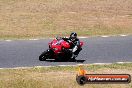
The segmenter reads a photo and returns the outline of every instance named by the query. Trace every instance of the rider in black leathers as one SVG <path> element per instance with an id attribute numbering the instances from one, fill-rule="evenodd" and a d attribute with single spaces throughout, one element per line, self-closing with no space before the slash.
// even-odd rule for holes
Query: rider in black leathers
<path id="1" fill-rule="evenodd" d="M 73 49 L 71 51 L 72 53 L 72 57 L 71 58 L 75 59 L 77 57 L 79 53 L 79 52 L 83 49 L 79 47 L 80 45 L 80 41 L 77 37 L 77 33 L 73 32 L 71 33 L 69 38 L 61 38 L 64 40 L 70 43 L 71 45 L 70 49 Z"/>

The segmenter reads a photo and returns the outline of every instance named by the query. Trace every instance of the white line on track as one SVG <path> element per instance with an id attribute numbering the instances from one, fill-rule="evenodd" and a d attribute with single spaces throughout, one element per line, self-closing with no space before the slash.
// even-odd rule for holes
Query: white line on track
<path id="1" fill-rule="evenodd" d="M 70 65 L 56 65 L 59 66 L 63 66 L 61 67 L 69 66 L 73 66 L 86 65 L 104 65 L 115 64 L 113 63 L 92 63 L 90 64 L 82 64 Z M 48 67 L 55 67 L 57 66 L 53 66 L 49 65 L 51 66 L 40 66 L 27 67 L 20 67 L 8 68 L 0 68 L 1 69 L 20 69 L 18 68 L 22 69 L 29 68 L 34 68 L 35 67 L 35 68 Z M 114 62 L 118 64 L 128 63 L 132 63 L 132 62 Z"/>
<path id="2" fill-rule="evenodd" d="M 117 62 L 115 63 L 120 63 L 121 64 L 125 62 Z"/>
<path id="3" fill-rule="evenodd" d="M 110 37 L 108 36 L 100 36 L 103 37 Z"/>
<path id="4" fill-rule="evenodd" d="M 89 38 L 87 37 L 78 37 L 81 38 Z"/>
<path id="5" fill-rule="evenodd" d="M 128 36 L 126 35 L 119 35 L 122 36 Z"/>
<path id="6" fill-rule="evenodd" d="M 38 39 L 28 39 L 31 40 L 40 40 Z"/>
<path id="7" fill-rule="evenodd" d="M 93 63 L 93 65 L 102 65 L 109 64 L 113 64 L 111 63 Z"/>
<path id="8" fill-rule="evenodd" d="M 4 41 L 10 42 L 13 40 L 6 40 Z"/>
<path id="9" fill-rule="evenodd" d="M 46 67 L 55 67 L 53 66 L 49 65 L 51 66 L 35 66 L 35 68 L 39 68 Z"/>
<path id="10" fill-rule="evenodd" d="M 76 65 L 56 65 L 59 66 L 63 66 L 61 67 L 70 66 L 78 66 Z"/>
<path id="11" fill-rule="evenodd" d="M 119 64 L 128 63 L 132 63 L 132 62 L 115 62 Z"/>
<path id="12" fill-rule="evenodd" d="M 81 37 L 77 37 L 83 39 L 88 38 L 89 37 L 79 36 Z M 106 38 L 111 36 L 103 35 L 105 36 L 101 36 L 101 37 Z M 118 35 L 124 37 L 129 35 L 125 35 L 121 34 L 122 35 Z M 6 40 L 4 41 L 10 42 L 13 40 Z M 31 40 L 41 40 L 39 39 L 28 39 Z M 54 38 L 48 38 L 51 39 L 56 39 Z"/>

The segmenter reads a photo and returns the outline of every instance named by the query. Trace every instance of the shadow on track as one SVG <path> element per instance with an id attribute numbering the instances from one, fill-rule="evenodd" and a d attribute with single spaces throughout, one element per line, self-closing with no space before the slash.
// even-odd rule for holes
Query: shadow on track
<path id="1" fill-rule="evenodd" d="M 51 60 L 46 60 L 46 62 L 71 62 L 82 63 L 86 61 L 84 60 L 77 60 L 67 61 L 63 61 Z"/>

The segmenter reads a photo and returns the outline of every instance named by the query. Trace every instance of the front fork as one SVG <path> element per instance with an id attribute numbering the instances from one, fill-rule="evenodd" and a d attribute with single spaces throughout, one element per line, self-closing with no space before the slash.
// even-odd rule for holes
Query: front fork
<path id="1" fill-rule="evenodd" d="M 54 54 L 54 51 L 53 50 L 49 48 L 48 50 L 47 48 L 47 51 L 49 59 L 53 59 L 52 58 Z"/>

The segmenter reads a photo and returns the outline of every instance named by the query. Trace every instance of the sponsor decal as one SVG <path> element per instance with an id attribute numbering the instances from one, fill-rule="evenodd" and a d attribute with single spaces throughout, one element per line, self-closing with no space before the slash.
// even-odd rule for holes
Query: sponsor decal
<path id="1" fill-rule="evenodd" d="M 107 83 L 115 83 L 113 84 L 118 83 L 130 83 L 131 81 L 131 76 L 128 74 L 87 74 L 87 71 L 83 69 L 81 68 L 83 67 L 79 68 L 79 71 L 77 75 L 76 76 L 76 80 L 79 85 L 82 85 L 92 83 L 99 83 L 97 84 L 104 83 L 102 84 Z"/>

